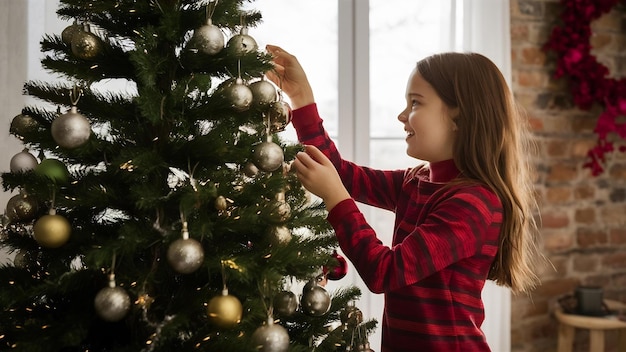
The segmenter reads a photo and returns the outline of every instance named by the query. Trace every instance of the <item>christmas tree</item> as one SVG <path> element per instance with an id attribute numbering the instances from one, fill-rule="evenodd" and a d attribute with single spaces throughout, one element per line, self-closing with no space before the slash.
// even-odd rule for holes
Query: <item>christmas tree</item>
<path id="1" fill-rule="evenodd" d="M 7 203 L 0 237 L 1 245 L 15 254 L 14 262 L 0 266 L 0 349 L 22 351 L 300 351 L 369 350 L 367 335 L 375 326 L 375 320 L 365 321 L 355 303 L 361 293 L 356 286 L 327 291 L 324 281 L 341 279 L 347 269 L 345 261 L 335 250 L 337 244 L 322 207 L 300 184 L 288 166 L 302 146 L 284 141 L 280 134 L 290 122 L 291 109 L 278 88 L 263 77 L 272 67 L 271 56 L 258 47 L 249 30 L 261 24 L 261 12 L 243 8 L 245 0 L 119 0 L 113 1 L 63 0 L 56 14 L 72 23 L 61 32 L 42 38 L 43 67 L 61 77 L 56 82 L 28 81 L 23 92 L 44 103 L 25 107 L 11 120 L 10 133 L 21 140 L 25 148 L 11 159 L 10 171 L 2 174 L 3 190 L 16 193 Z M 123 81 L 125 89 L 106 87 L 111 80 Z"/>

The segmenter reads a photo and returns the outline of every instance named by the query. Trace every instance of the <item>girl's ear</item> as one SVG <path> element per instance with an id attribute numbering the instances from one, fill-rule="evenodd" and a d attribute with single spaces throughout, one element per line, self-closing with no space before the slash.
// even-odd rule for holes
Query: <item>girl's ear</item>
<path id="1" fill-rule="evenodd" d="M 457 122 L 460 111 L 458 107 L 454 107 L 456 108 L 449 109 L 450 116 L 452 123 L 452 131 L 456 132 L 458 129 L 458 127 Z"/>

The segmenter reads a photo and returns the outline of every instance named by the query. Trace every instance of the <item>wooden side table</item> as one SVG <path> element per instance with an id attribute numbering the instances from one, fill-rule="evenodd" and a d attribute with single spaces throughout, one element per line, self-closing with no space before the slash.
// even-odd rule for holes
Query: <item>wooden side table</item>
<path id="1" fill-rule="evenodd" d="M 560 306 L 555 310 L 555 316 L 559 323 L 558 342 L 557 352 L 572 352 L 574 341 L 574 337 L 576 329 L 586 329 L 590 331 L 590 352 L 598 352 L 605 351 L 605 339 L 604 332 L 607 330 L 619 330 L 619 336 L 618 343 L 620 347 L 619 351 L 626 351 L 626 322 L 616 319 L 608 317 L 595 317 L 564 313 Z M 608 300 L 603 300 L 610 311 L 615 311 L 626 310 L 626 305 L 618 301 Z"/>

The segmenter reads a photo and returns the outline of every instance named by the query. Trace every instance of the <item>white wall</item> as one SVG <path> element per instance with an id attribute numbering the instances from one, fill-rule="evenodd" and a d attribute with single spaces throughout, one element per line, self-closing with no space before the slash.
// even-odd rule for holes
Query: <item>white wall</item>
<path id="1" fill-rule="evenodd" d="M 20 0 L 7 0 L 0 2 L 0 105 L 3 109 L 0 119 L 0 142 L 2 153 L 0 153 L 0 170 L 4 172 L 9 170 L 10 160 L 12 156 L 21 151 L 21 143 L 14 137 L 9 134 L 10 123 L 15 116 L 20 113 L 24 102 L 21 92 L 22 85 L 27 75 L 27 42 L 22 38 L 28 34 L 27 2 Z M 7 201 L 13 195 L 8 192 L 0 192 L 0 211 L 4 211 Z M 8 260 L 7 252 L 0 250 L 0 263 Z"/>
<path id="2" fill-rule="evenodd" d="M 22 150 L 24 146 L 18 139 L 9 134 L 10 123 L 26 104 L 33 100 L 22 95 L 22 89 L 24 82 L 30 79 L 49 79 L 48 75 L 41 69 L 40 60 L 43 55 L 40 49 L 40 41 L 45 33 L 60 33 L 66 24 L 58 19 L 55 11 L 58 6 L 58 0 L 2 0 L 0 4 L 0 105 L 3 109 L 0 118 L 0 169 L 4 172 L 9 171 L 11 158 Z M 0 211 L 4 212 L 7 202 L 14 192 L 0 192 Z M 12 257 L 6 252 L 0 249 L 0 262 L 5 262 Z"/>

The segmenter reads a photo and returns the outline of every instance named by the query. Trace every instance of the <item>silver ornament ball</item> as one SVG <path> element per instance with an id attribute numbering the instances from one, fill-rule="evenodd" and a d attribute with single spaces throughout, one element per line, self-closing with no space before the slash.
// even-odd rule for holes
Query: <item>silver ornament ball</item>
<path id="1" fill-rule="evenodd" d="M 284 153 L 282 148 L 278 144 L 271 142 L 263 142 L 256 146 L 253 155 L 253 160 L 255 164 L 259 169 L 263 171 L 270 172 L 274 171 L 281 167 L 284 161 Z"/>
<path id="2" fill-rule="evenodd" d="M 235 35 L 230 38 L 226 46 L 227 50 L 232 54 L 238 56 L 242 56 L 248 53 L 254 52 L 258 50 L 258 45 L 255 39 L 248 34 L 248 29 L 245 27 L 241 29 L 240 34 Z"/>
<path id="3" fill-rule="evenodd" d="M 10 172 L 25 172 L 33 170 L 38 165 L 38 161 L 35 156 L 34 156 L 26 149 L 18 153 L 11 158 L 10 163 Z"/>
<path id="4" fill-rule="evenodd" d="M 250 84 L 250 88 L 252 92 L 253 96 L 253 104 L 259 106 L 266 106 L 273 102 L 275 102 L 277 98 L 277 91 L 274 85 L 270 82 L 266 80 L 262 79 L 263 80 L 256 81 Z"/>
<path id="5" fill-rule="evenodd" d="M 107 287 L 100 290 L 97 294 L 94 300 L 94 307 L 98 315 L 105 321 L 114 322 L 118 321 L 124 318 L 130 309 L 131 303 L 130 298 L 124 289 L 119 287 Z"/>
<path id="6" fill-rule="evenodd" d="M 303 311 L 307 314 L 313 316 L 321 316 L 327 313 L 330 308 L 331 302 L 330 296 L 326 290 L 322 287 L 318 285 L 313 281 L 311 281 L 306 285 L 305 285 L 301 299 L 301 306 Z"/>
<path id="7" fill-rule="evenodd" d="M 282 291 L 277 293 L 273 301 L 274 312 L 283 317 L 288 317 L 292 315 L 297 311 L 298 305 L 297 297 L 294 292 L 288 291 Z"/>
<path id="8" fill-rule="evenodd" d="M 210 55 L 214 55 L 220 52 L 224 47 L 225 42 L 224 35 L 220 28 L 212 24 L 212 21 L 209 19 L 206 24 L 194 30 L 194 32 L 190 40 L 188 48 L 193 51 L 197 50 L 199 52 Z"/>
<path id="9" fill-rule="evenodd" d="M 242 80 L 238 78 L 235 82 L 232 82 L 225 87 L 223 92 L 226 99 L 234 110 L 241 112 L 248 110 L 252 104 L 253 96 L 252 92 L 248 86 L 244 84 Z"/>
<path id="10" fill-rule="evenodd" d="M 68 112 L 57 117 L 51 124 L 51 131 L 53 138 L 58 145 L 65 148 L 71 149 L 79 147 L 86 143 L 91 134 L 91 127 L 90 123 L 82 114 L 78 113 L 76 106 L 73 106 Z"/>
<path id="11" fill-rule="evenodd" d="M 167 259 L 171 266 L 178 272 L 184 274 L 188 274 L 193 272 L 199 268 L 202 264 L 204 259 L 204 251 L 201 244 L 197 240 L 190 238 L 185 239 L 181 238 L 173 242 L 169 247 L 167 251 Z"/>
<path id="12" fill-rule="evenodd" d="M 257 175 L 259 171 L 259 170 L 256 165 L 252 162 L 247 162 L 244 166 L 242 171 L 243 171 L 245 175 L 249 177 L 253 177 Z"/>
<path id="13" fill-rule="evenodd" d="M 255 349 L 259 351 L 268 352 L 284 352 L 288 351 L 290 339 L 287 330 L 280 325 L 273 322 L 272 318 L 268 318 L 267 324 L 264 325 L 256 329 L 252 336 L 252 342 Z"/>

